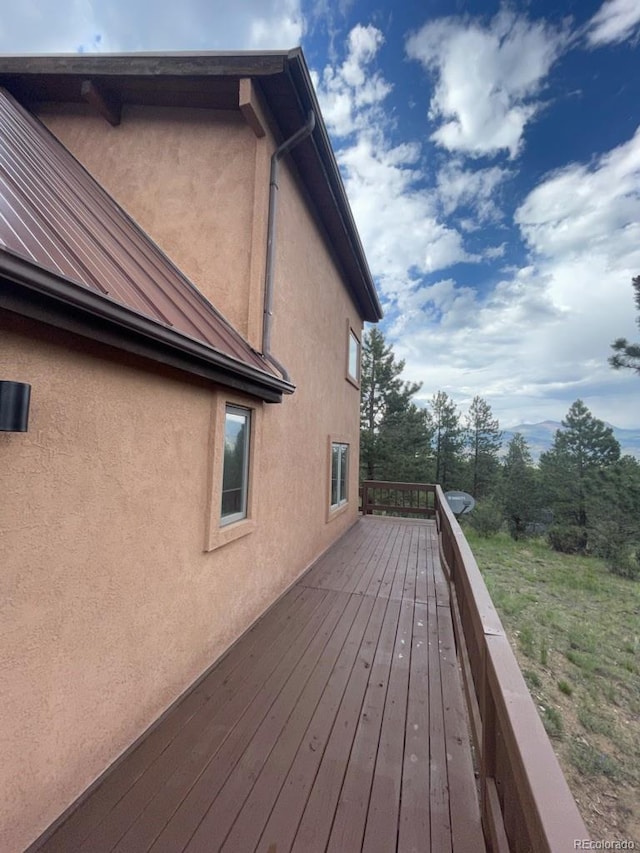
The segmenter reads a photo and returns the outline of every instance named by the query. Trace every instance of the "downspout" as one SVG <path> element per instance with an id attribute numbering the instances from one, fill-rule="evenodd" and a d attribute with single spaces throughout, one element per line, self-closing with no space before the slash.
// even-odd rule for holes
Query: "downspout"
<path id="1" fill-rule="evenodd" d="M 265 282 L 264 308 L 262 344 L 262 355 L 282 374 L 282 378 L 287 382 L 291 381 L 287 369 L 270 353 L 271 337 L 271 326 L 273 298 L 273 275 L 275 251 L 276 219 L 277 208 L 279 163 L 284 155 L 313 132 L 316 120 L 315 113 L 311 110 L 306 124 L 276 149 L 271 158 L 267 236 Z"/>

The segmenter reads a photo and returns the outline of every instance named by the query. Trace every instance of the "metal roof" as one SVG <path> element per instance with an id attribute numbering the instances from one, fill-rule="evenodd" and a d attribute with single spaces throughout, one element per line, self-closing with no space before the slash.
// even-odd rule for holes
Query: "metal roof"
<path id="1" fill-rule="evenodd" d="M 37 110 L 38 104 L 54 101 L 84 103 L 83 84 L 96 85 L 117 114 L 119 107 L 129 104 L 174 105 L 238 110 L 238 85 L 241 78 L 252 78 L 265 100 L 281 138 L 289 138 L 306 120 L 310 109 L 319 118 L 311 136 L 290 152 L 320 222 L 329 239 L 334 255 L 342 271 L 346 285 L 365 320 L 376 323 L 382 316 L 382 311 L 332 148 L 302 50 L 297 48 L 291 51 L 240 52 L 203 52 L 10 56 L 0 56 L 0 86 L 4 86 L 23 103 Z"/>
<path id="2" fill-rule="evenodd" d="M 0 88 L 0 254 L 17 256 L 67 282 L 89 290 L 171 330 L 206 345 L 224 358 L 227 369 L 232 370 L 235 362 L 268 386 L 282 393 L 293 389 L 273 374 L 264 360 L 219 313 L 49 131 L 7 92 Z"/>

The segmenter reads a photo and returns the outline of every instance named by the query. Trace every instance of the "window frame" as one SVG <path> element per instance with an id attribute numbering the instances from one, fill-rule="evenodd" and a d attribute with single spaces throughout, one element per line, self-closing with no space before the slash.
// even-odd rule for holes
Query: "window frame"
<path id="1" fill-rule="evenodd" d="M 203 551 L 210 552 L 257 530 L 257 514 L 259 502 L 259 479 L 256 475 L 261 446 L 264 403 L 233 393 L 218 392 L 213 395 L 210 420 L 208 478 L 204 540 Z M 248 443 L 246 493 L 246 512 L 244 517 L 222 523 L 221 517 L 226 413 L 228 406 L 246 410 L 250 413 L 250 425 Z"/>
<path id="2" fill-rule="evenodd" d="M 251 446 L 251 409 L 226 402 L 225 407 L 224 440 L 222 454 L 221 475 L 222 479 L 221 488 L 220 514 L 219 523 L 222 528 L 247 518 L 248 508 L 249 477 Z M 240 511 L 223 515 L 223 506 L 225 493 L 224 484 L 225 462 L 225 449 L 227 433 L 227 418 L 230 414 L 245 418 L 246 430 L 244 437 L 244 450 L 242 463 L 241 506 Z"/>
<path id="3" fill-rule="evenodd" d="M 351 455 L 351 441 L 348 437 L 341 435 L 330 435 L 328 441 L 327 471 L 328 475 L 327 492 L 327 511 L 326 520 L 329 521 L 347 510 L 350 505 L 350 490 L 349 481 L 352 462 Z M 334 446 L 346 447 L 346 470 L 342 470 L 342 462 L 339 461 L 337 503 L 333 503 L 333 472 Z M 343 483 L 344 493 L 340 495 L 340 483 Z M 337 458 L 342 459 L 342 455 Z"/>
<path id="4" fill-rule="evenodd" d="M 346 367 L 345 374 L 345 378 L 355 387 L 359 389 L 361 381 L 361 368 L 362 350 L 361 335 L 358 334 L 351 322 L 347 319 Z M 351 364 L 352 342 L 355 342 L 356 348 L 356 374 L 351 374 Z"/>

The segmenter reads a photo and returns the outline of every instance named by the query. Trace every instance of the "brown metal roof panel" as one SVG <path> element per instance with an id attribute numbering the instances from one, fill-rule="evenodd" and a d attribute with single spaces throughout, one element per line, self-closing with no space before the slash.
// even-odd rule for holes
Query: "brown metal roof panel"
<path id="1" fill-rule="evenodd" d="M 148 273 L 143 266 L 130 263 L 130 245 L 136 234 L 127 235 L 123 228 L 117 234 L 117 223 L 112 223 L 114 213 L 122 215 L 113 203 L 101 204 L 102 198 L 87 181 L 86 172 L 74 175 L 75 162 L 69 163 L 70 155 L 62 149 L 65 157 L 61 159 L 55 145 L 42 145 L 38 137 L 33 138 L 26 121 L 20 138 L 10 135 L 17 125 L 15 121 L 4 138 L 14 142 L 14 150 L 19 156 L 5 168 L 8 174 L 10 169 L 19 185 L 20 197 L 14 209 L 18 212 L 18 205 L 30 208 L 30 218 L 41 245 L 46 241 L 56 249 L 57 271 L 80 282 L 97 288 L 163 322 L 171 322 L 161 308 L 163 294 L 159 292 L 155 301 L 150 299 L 136 280 Z M 42 262 L 40 252 L 31 252 L 32 259 Z M 144 246 L 139 240 L 138 251 L 144 255 Z M 39 123 L 33 122 L 36 130 L 41 130 Z M 44 208 L 49 215 L 45 218 L 41 215 Z M 0 115 L 4 105 L 0 101 Z M 94 239 L 99 232 L 100 240 Z"/>
<path id="2" fill-rule="evenodd" d="M 265 362 L 158 248 L 152 241 L 40 122 L 23 109 L 6 91 L 0 89 L 0 244 L 44 268 L 118 301 L 132 309 L 267 373 L 273 373 Z"/>
<path id="3" fill-rule="evenodd" d="M 81 281 L 89 277 L 95 286 L 100 287 L 100 280 L 90 274 L 91 264 L 82 263 L 86 247 L 76 241 L 70 228 L 65 229 L 64 219 L 60 214 L 60 206 L 56 203 L 55 196 L 48 188 L 46 183 L 33 181 L 36 165 L 27 159 L 21 161 L 7 158 L 5 152 L 0 149 L 0 180 L 2 196 L 1 202 L 7 224 L 11 229 L 14 239 L 18 240 L 24 254 L 41 263 L 44 254 L 60 274 Z M 60 223 L 55 233 L 52 219 L 42 219 L 43 202 L 48 202 L 47 207 Z M 64 252 L 60 245 L 60 237 L 66 236 Z M 10 241 L 11 247 L 19 251 L 19 246 Z"/>
<path id="4" fill-rule="evenodd" d="M 207 344 L 191 338 L 131 309 L 119 302 L 37 266 L 0 246 L 0 316 L 3 309 L 159 362 L 238 390 L 267 402 L 280 403 L 283 395 L 293 393 L 295 388 L 291 383 L 248 363 L 234 358 Z"/>
<path id="5" fill-rule="evenodd" d="M 99 185 L 89 177 L 83 167 L 61 147 L 49 153 L 51 167 L 61 181 L 59 198 L 66 200 L 66 213 L 74 214 L 59 220 L 71 229 L 76 219 L 86 236 L 91 236 L 91 226 L 102 230 L 102 243 L 91 245 L 107 268 L 108 277 L 100 279 L 111 284 L 106 290 L 114 297 L 142 311 L 197 338 L 213 339 L 224 344 L 231 354 L 241 359 L 245 354 L 247 344 L 160 251 L 157 247 Z M 90 203 L 83 209 L 80 205 L 85 193 Z M 94 269 L 93 278 L 97 277 Z"/>

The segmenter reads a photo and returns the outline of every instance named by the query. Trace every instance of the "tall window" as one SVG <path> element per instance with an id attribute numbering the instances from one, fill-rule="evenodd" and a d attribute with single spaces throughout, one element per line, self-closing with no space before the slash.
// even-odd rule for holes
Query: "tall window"
<path id="1" fill-rule="evenodd" d="M 245 518 L 247 514 L 247 503 L 249 464 L 249 447 L 251 427 L 251 415 L 249 410 L 227 404 L 225 416 L 224 453 L 221 512 L 221 524 L 225 525 Z"/>
<path id="2" fill-rule="evenodd" d="M 349 445 L 345 443 L 337 443 L 332 443 L 331 466 L 331 508 L 335 508 L 345 503 L 347 499 Z"/>
<path id="3" fill-rule="evenodd" d="M 359 384 L 360 380 L 360 342 L 353 330 L 349 327 L 348 371 L 348 377 L 354 384 Z"/>

